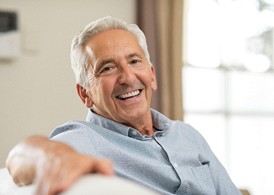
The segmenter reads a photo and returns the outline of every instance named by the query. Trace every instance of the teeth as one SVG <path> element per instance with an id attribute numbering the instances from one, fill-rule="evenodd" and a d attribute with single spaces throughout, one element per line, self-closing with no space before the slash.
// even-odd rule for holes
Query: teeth
<path id="1" fill-rule="evenodd" d="M 132 97 L 140 94 L 140 90 L 137 90 L 132 92 L 124 94 L 118 96 L 119 99 L 124 99 Z"/>

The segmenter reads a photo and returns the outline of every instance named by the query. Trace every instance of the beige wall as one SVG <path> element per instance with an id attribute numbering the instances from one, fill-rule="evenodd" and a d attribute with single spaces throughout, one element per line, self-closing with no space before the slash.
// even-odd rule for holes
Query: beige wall
<path id="1" fill-rule="evenodd" d="M 39 134 L 48 135 L 54 127 L 70 119 L 85 119 L 86 109 L 77 96 L 75 88 L 74 76 L 70 68 L 69 55 L 70 44 L 72 37 L 88 23 L 93 20 L 105 15 L 111 15 L 125 20 L 129 22 L 135 22 L 135 0 L 83 0 L 79 1 L 73 0 L 69 1 L 65 0 L 1 0 L 0 5 L 1 10 L 6 9 L 18 11 L 19 17 L 19 23 L 21 35 L 21 54 L 18 59 L 10 61 L 4 61 L 0 59 L 0 109 L 0 167 L 4 166 L 8 152 L 18 141 L 31 134 Z"/>

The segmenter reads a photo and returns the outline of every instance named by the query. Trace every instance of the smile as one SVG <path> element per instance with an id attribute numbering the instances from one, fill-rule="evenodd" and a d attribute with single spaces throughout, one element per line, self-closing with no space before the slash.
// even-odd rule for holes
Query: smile
<path id="1" fill-rule="evenodd" d="M 142 89 L 141 91 L 140 89 L 129 93 L 119 95 L 118 97 L 117 95 L 117 98 L 123 100 L 137 96 L 141 93 Z"/>

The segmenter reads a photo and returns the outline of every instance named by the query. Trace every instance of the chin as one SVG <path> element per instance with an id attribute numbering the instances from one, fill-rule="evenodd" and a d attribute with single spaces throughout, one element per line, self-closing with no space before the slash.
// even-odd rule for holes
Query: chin
<path id="1" fill-rule="evenodd" d="M 135 118 L 139 119 L 147 115 L 147 114 L 149 110 L 147 109 L 143 109 L 141 110 L 139 109 L 137 110 L 132 111 L 128 111 L 124 114 L 126 114 L 126 117 L 131 118 Z"/>

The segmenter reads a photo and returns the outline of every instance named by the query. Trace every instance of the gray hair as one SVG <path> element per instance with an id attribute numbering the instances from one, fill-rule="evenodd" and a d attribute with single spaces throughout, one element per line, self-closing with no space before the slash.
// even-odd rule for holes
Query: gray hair
<path id="1" fill-rule="evenodd" d="M 70 53 L 71 61 L 71 65 L 74 72 L 76 78 L 76 82 L 85 88 L 88 88 L 90 85 L 89 78 L 92 73 L 89 69 L 90 60 L 89 55 L 86 51 L 85 47 L 87 43 L 92 37 L 101 32 L 111 29 L 120 29 L 125 30 L 133 34 L 137 38 L 138 42 L 144 53 L 151 67 L 150 57 L 147 46 L 146 39 L 144 34 L 137 25 L 133 24 L 128 24 L 125 22 L 110 16 L 108 16 L 99 19 L 87 25 L 80 33 L 76 34 L 72 41 L 71 48 L 71 55 Z"/>

